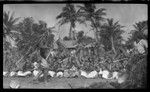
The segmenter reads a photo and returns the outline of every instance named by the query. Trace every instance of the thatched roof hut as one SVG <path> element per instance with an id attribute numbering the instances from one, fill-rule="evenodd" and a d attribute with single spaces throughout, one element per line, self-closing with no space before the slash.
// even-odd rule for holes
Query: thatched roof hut
<path id="1" fill-rule="evenodd" d="M 61 39 L 59 39 L 55 42 L 57 43 L 54 43 L 54 49 L 58 49 L 58 43 L 57 45 L 58 40 L 60 44 L 61 42 L 61 45 L 67 49 L 75 49 L 77 45 L 76 42 L 76 40 L 70 40 L 66 41 Z"/>

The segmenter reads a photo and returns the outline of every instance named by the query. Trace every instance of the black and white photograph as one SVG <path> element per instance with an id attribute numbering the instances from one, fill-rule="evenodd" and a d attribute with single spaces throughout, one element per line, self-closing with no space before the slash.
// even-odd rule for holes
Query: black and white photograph
<path id="1" fill-rule="evenodd" d="M 3 4 L 3 89 L 140 89 L 147 88 L 147 66 L 148 44 L 148 4 L 129 4 L 125 3 L 123 4 L 119 3 L 115 4 L 107 3 L 61 3 L 57 4 L 53 3 L 44 4 L 40 3 L 24 4 L 26 3 L 18 4 L 7 4 Z"/>

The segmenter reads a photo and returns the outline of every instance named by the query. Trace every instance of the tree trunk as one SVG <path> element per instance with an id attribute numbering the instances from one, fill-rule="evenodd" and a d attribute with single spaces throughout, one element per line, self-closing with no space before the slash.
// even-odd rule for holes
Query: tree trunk
<path id="1" fill-rule="evenodd" d="M 93 19 L 91 17 L 91 21 L 95 28 L 96 29 L 94 33 L 96 41 L 97 43 L 98 41 L 98 30 Z"/>
<path id="2" fill-rule="evenodd" d="M 70 24 L 69 36 L 70 39 L 72 39 L 72 25 Z"/>
<path id="3" fill-rule="evenodd" d="M 114 52 L 116 56 L 116 51 L 114 46 L 114 42 L 113 37 L 111 37 L 112 49 Z"/>

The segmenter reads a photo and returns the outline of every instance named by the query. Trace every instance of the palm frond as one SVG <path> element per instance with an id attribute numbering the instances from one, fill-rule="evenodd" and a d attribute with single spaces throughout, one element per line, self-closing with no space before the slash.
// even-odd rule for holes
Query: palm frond
<path id="1" fill-rule="evenodd" d="M 12 19 L 12 24 L 14 24 L 21 18 L 19 17 L 17 19 L 16 17 L 13 21 Z"/>
<path id="2" fill-rule="evenodd" d="M 105 11 L 107 10 L 105 8 L 101 8 L 99 9 L 95 12 L 95 15 L 99 16 L 103 16 L 106 15 Z"/>
<path id="3" fill-rule="evenodd" d="M 14 18 L 14 12 L 10 15 L 9 20 L 11 22 L 12 22 Z"/>
<path id="4" fill-rule="evenodd" d="M 85 24 L 83 25 L 87 26 L 85 19 L 76 18 L 78 19 L 76 20 L 80 23 L 78 24 Z"/>
<path id="5" fill-rule="evenodd" d="M 56 18 L 57 19 L 59 19 L 65 16 L 66 14 L 63 12 L 59 14 Z"/>
<path id="6" fill-rule="evenodd" d="M 9 35 L 11 32 L 11 30 L 14 30 L 15 26 L 14 24 L 21 18 L 14 18 L 14 11 L 10 16 L 10 12 L 8 11 L 9 12 L 4 11 L 3 14 L 3 27 L 5 35 Z"/>
<path id="7" fill-rule="evenodd" d="M 110 27 L 113 25 L 113 18 L 109 19 L 107 19 L 107 22 Z"/>
<path id="8" fill-rule="evenodd" d="M 82 9 L 83 10 L 85 11 L 86 9 L 86 7 L 79 5 L 76 6 L 79 8 L 79 13 Z"/>
<path id="9" fill-rule="evenodd" d="M 143 33 L 145 29 L 146 31 L 147 27 L 147 21 L 144 21 L 136 23 L 132 26 L 136 29 L 130 32 L 132 32 L 132 38 L 129 40 L 133 41 L 137 41 L 141 39 L 147 39 L 147 36 Z"/>
<path id="10" fill-rule="evenodd" d="M 71 22 L 67 19 L 63 19 L 59 21 L 58 24 L 61 24 L 58 26 L 61 26 L 69 22 Z"/>

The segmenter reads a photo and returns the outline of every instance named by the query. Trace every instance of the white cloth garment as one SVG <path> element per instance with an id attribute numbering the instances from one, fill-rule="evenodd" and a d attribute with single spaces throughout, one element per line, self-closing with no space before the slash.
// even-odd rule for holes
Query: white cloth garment
<path id="1" fill-rule="evenodd" d="M 49 76 L 54 77 L 55 73 L 54 71 L 48 71 L 48 75 L 51 75 Z"/>
<path id="2" fill-rule="evenodd" d="M 94 78 L 98 76 L 98 72 L 94 70 L 95 71 L 90 72 L 87 76 L 87 78 Z"/>
<path id="3" fill-rule="evenodd" d="M 11 77 L 16 75 L 16 72 L 12 71 L 11 73 L 10 71 L 10 75 Z"/>
<path id="4" fill-rule="evenodd" d="M 98 74 L 101 75 L 103 74 L 103 72 L 101 68 L 100 69 L 100 70 Z"/>
<path id="5" fill-rule="evenodd" d="M 38 70 L 34 70 L 33 73 L 34 76 L 36 76 L 41 72 Z"/>
<path id="6" fill-rule="evenodd" d="M 17 74 L 17 76 L 24 76 L 23 71 L 18 71 Z"/>
<path id="7" fill-rule="evenodd" d="M 23 71 L 18 71 L 17 76 L 26 76 L 32 73 L 30 72 L 32 71 L 21 72 Z"/>
<path id="8" fill-rule="evenodd" d="M 56 77 L 63 77 L 63 72 L 58 72 L 56 75 Z"/>
<path id="9" fill-rule="evenodd" d="M 81 70 L 80 69 L 81 75 L 82 76 L 87 77 L 88 75 L 85 71 Z"/>
<path id="10" fill-rule="evenodd" d="M 126 81 L 126 80 L 128 76 L 129 75 L 125 74 L 121 76 L 119 76 L 118 81 L 119 85 L 120 84 Z"/>
<path id="11" fill-rule="evenodd" d="M 31 74 L 31 71 L 26 71 L 25 73 L 24 71 L 25 75 L 27 75 Z"/>
<path id="12" fill-rule="evenodd" d="M 110 79 L 108 78 L 109 74 L 109 71 L 107 70 L 103 70 L 103 72 L 102 77 L 106 79 Z"/>
<path id="13" fill-rule="evenodd" d="M 118 77 L 119 73 L 115 71 L 114 73 L 113 71 L 113 75 L 112 78 L 114 79 L 118 79 Z"/>
<path id="14" fill-rule="evenodd" d="M 7 76 L 8 72 L 7 71 L 3 71 L 3 76 Z"/>

